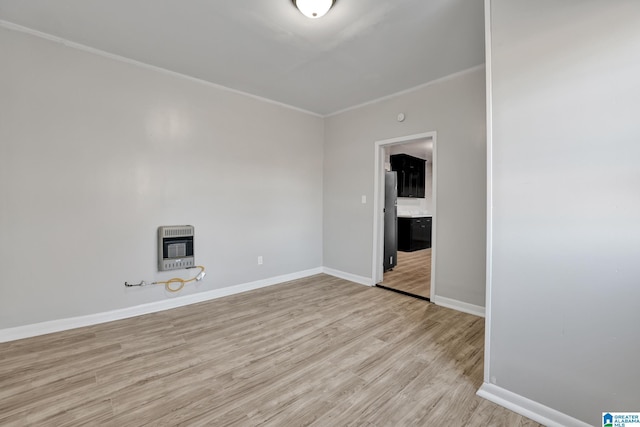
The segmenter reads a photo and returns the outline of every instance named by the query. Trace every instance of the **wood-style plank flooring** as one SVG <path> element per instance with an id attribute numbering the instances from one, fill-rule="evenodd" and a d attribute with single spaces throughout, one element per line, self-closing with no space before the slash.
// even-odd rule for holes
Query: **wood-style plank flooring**
<path id="1" fill-rule="evenodd" d="M 397 251 L 397 265 L 393 270 L 385 272 L 383 276 L 383 285 L 390 288 L 396 289 L 416 295 L 430 298 L 431 266 L 431 248 L 410 252 Z"/>
<path id="2" fill-rule="evenodd" d="M 215 426 L 302 426 L 538 426 L 533 422 L 474 395 L 482 380 L 484 319 L 443 308 L 413 298 L 323 275 L 317 276 L 172 310 L 44 336 L 0 344 L 0 426 L 70 426 L 93 425 L 123 426 L 164 425 Z"/>

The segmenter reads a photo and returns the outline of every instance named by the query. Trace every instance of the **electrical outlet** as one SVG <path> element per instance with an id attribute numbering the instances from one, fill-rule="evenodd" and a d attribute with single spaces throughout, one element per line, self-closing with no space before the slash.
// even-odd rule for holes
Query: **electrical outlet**
<path id="1" fill-rule="evenodd" d="M 263 256 L 258 256 L 257 264 L 260 265 L 264 264 L 263 263 Z"/>

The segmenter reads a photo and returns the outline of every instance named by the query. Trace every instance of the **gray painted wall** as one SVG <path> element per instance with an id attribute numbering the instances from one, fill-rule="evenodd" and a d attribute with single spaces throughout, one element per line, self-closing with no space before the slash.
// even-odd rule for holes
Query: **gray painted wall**
<path id="1" fill-rule="evenodd" d="M 637 411 L 640 398 L 638 359 L 640 352 L 640 103 L 640 2 L 633 0 L 539 0 L 492 0 L 493 166 L 493 233 L 491 303 L 490 377 L 499 386 L 596 426 L 601 424 L 601 411 Z"/>
<path id="2" fill-rule="evenodd" d="M 436 283 L 438 296 L 450 298 L 483 307 L 485 297 L 486 201 L 485 72 L 480 68 L 424 87 L 415 91 L 328 117 L 325 126 L 324 197 L 324 266 L 368 278 L 372 276 L 373 210 L 372 206 L 374 186 L 374 146 L 376 141 L 437 130 L 437 238 Z M 395 119 L 400 112 L 407 114 L 404 123 Z M 368 204 L 361 204 L 361 195 L 367 195 Z"/>
<path id="3" fill-rule="evenodd" d="M 125 289 L 123 282 L 175 278 L 176 272 L 156 273 L 156 230 L 159 225 L 188 224 L 195 225 L 196 262 L 208 267 L 205 281 L 187 285 L 181 296 L 322 266 L 322 165 L 323 119 L 208 85 L 91 54 L 28 35 L 0 28 L 0 240 L 0 290 L 0 328 L 102 312 L 175 297 L 166 293 L 163 288 Z M 264 256 L 264 265 L 257 266 L 257 256 Z"/>

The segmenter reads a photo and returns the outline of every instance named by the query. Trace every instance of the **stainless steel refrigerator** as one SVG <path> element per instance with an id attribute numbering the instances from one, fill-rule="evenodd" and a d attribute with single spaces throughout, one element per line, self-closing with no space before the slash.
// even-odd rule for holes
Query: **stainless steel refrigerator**
<path id="1" fill-rule="evenodd" d="M 384 250 L 383 271 L 385 272 L 394 268 L 397 264 L 397 176 L 396 172 L 385 172 L 385 196 L 384 219 Z"/>

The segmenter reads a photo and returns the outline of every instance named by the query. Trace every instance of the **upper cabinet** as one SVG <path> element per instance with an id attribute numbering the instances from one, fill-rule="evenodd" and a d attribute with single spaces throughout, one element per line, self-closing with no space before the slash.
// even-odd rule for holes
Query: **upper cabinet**
<path id="1" fill-rule="evenodd" d="M 396 154 L 390 156 L 391 170 L 397 172 L 397 197 L 421 198 L 425 198 L 425 167 L 426 161 L 422 159 L 405 154 Z"/>

